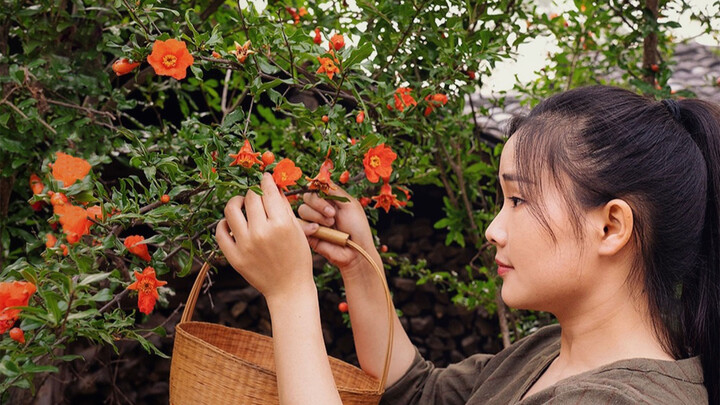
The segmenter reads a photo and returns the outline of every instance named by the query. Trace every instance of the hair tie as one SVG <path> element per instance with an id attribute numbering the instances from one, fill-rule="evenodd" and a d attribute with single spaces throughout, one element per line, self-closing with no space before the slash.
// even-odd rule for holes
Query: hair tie
<path id="1" fill-rule="evenodd" d="M 676 121 L 680 123 L 681 121 L 681 117 L 680 108 L 678 104 L 675 100 L 671 99 L 664 99 L 660 102 L 665 106 L 666 109 Z"/>

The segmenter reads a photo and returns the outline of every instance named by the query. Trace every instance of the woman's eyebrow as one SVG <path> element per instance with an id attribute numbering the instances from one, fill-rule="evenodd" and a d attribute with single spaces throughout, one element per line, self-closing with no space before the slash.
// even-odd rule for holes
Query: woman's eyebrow
<path id="1" fill-rule="evenodd" d="M 529 182 L 526 178 L 519 177 L 514 173 L 505 173 L 501 174 L 501 176 L 505 181 L 522 182 L 528 183 Z"/>

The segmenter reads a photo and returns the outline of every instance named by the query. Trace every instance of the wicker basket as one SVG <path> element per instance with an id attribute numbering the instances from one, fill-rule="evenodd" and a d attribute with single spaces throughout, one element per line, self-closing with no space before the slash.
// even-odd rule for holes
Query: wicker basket
<path id="1" fill-rule="evenodd" d="M 209 268 L 207 261 L 200 271 L 189 296 L 181 320 L 176 329 L 169 384 L 171 405 L 202 405 L 233 404 L 266 405 L 279 404 L 275 370 L 272 338 L 248 331 L 210 323 L 191 321 L 198 295 Z M 384 391 L 390 357 L 390 343 L 392 339 L 392 302 L 382 273 L 379 273 L 384 284 L 388 306 L 389 334 L 385 365 L 382 378 L 378 380 L 369 376 L 360 369 L 333 357 L 328 357 L 338 391 L 344 405 L 377 405 Z M 379 268 L 370 260 L 377 273 Z M 366 252 L 361 252 L 368 259 Z"/>

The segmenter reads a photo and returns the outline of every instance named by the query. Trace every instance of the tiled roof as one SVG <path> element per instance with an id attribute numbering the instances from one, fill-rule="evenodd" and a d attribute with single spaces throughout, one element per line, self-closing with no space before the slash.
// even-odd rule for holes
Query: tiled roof
<path id="1" fill-rule="evenodd" d="M 717 78 L 720 77 L 720 47 L 710 47 L 693 42 L 677 44 L 673 58 L 674 66 L 672 66 L 673 74 L 668 82 L 672 89 L 677 91 L 686 89 L 695 93 L 698 98 L 709 100 L 720 104 L 720 87 L 716 83 Z M 517 95 L 507 95 L 504 106 L 494 106 L 492 100 L 487 99 L 477 93 L 470 96 L 476 108 L 476 119 L 484 134 L 492 138 L 503 139 L 505 126 L 510 118 L 516 114 L 524 114 L 530 111 L 528 107 L 520 105 Z M 477 111 L 480 105 L 484 106 L 489 109 L 488 114 L 484 115 Z M 469 113 L 471 109 L 469 102 L 466 102 L 465 112 Z"/>

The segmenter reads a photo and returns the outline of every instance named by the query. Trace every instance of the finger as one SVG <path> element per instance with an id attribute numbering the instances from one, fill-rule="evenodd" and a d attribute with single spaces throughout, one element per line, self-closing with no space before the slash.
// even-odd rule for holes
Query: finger
<path id="1" fill-rule="evenodd" d="M 233 196 L 227 203 L 224 210 L 225 218 L 230 231 L 239 236 L 245 235 L 247 232 L 247 222 L 245 216 L 242 211 L 242 207 L 245 199 L 241 196 Z"/>
<path id="2" fill-rule="evenodd" d="M 250 233 L 258 227 L 264 227 L 267 222 L 267 216 L 261 196 L 249 189 L 245 197 L 245 204 L 247 216 L 248 230 Z"/>
<path id="3" fill-rule="evenodd" d="M 304 222 L 304 223 L 298 220 L 305 235 L 308 236 L 313 235 L 319 229 L 319 225 L 317 223 L 309 222 Z"/>
<path id="4" fill-rule="evenodd" d="M 330 186 L 328 191 L 326 193 L 330 195 L 344 197 L 349 199 L 353 199 L 353 197 L 342 188 L 331 180 L 329 183 Z"/>
<path id="5" fill-rule="evenodd" d="M 298 209 L 298 213 L 301 218 L 309 222 L 313 222 L 325 225 L 326 226 L 332 226 L 335 222 L 333 217 L 327 217 L 323 215 L 317 211 L 309 205 L 303 203 Z"/>
<path id="6" fill-rule="evenodd" d="M 310 246 L 313 251 L 316 251 L 317 248 L 319 243 L 321 242 L 319 239 L 314 237 L 308 236 L 307 238 L 309 246 Z"/>
<path id="7" fill-rule="evenodd" d="M 282 197 L 270 173 L 265 172 L 263 175 L 261 182 L 261 187 L 263 191 L 262 201 L 269 220 L 286 220 L 288 212 L 287 207 L 289 205 L 286 199 Z"/>
<path id="8" fill-rule="evenodd" d="M 215 235 L 218 245 L 225 256 L 231 264 L 236 263 L 239 257 L 239 254 L 235 239 L 230 234 L 230 229 L 226 219 L 221 219 L 216 227 Z"/>
<path id="9" fill-rule="evenodd" d="M 313 209 L 319 213 L 327 217 L 332 217 L 335 215 L 336 211 L 330 202 L 322 198 L 316 193 L 305 193 L 303 196 L 304 203 L 308 205 Z"/>

